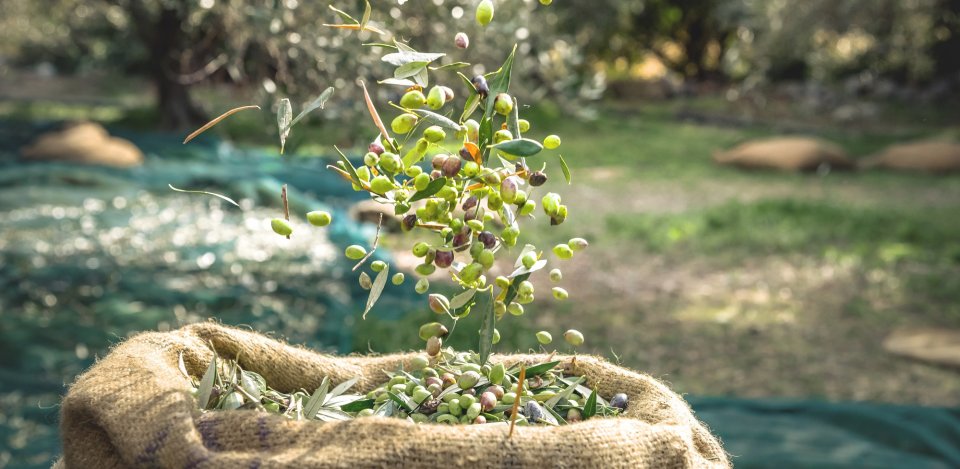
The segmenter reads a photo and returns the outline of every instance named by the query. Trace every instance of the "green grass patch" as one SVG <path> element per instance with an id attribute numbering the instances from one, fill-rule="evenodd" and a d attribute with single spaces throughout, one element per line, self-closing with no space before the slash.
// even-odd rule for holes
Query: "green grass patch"
<path id="1" fill-rule="evenodd" d="M 848 207 L 820 201 L 781 199 L 748 203 L 732 202 L 687 213 L 651 215 L 638 214 L 607 216 L 606 225 L 612 235 L 636 240 L 652 251 L 669 254 L 710 256 L 733 261 L 756 256 L 794 254 L 843 256 L 847 255 L 889 263 L 907 259 L 931 263 L 960 263 L 960 221 L 953 211 L 928 209 L 919 213 L 915 211 Z"/>

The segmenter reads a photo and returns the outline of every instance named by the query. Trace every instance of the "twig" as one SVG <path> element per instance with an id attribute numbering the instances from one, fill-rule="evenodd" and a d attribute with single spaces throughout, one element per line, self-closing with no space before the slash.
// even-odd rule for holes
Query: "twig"
<path id="1" fill-rule="evenodd" d="M 523 386 L 525 382 L 525 365 L 521 364 L 517 387 L 516 398 L 511 413 L 511 423 L 508 438 L 512 437 L 518 412 L 519 405 L 523 391 Z"/>
<path id="2" fill-rule="evenodd" d="M 283 205 L 284 217 L 286 221 L 290 221 L 288 200 L 287 191 L 287 184 L 283 184 L 281 191 L 281 197 Z M 290 239 L 290 235 L 287 235 L 285 238 Z"/>
<path id="3" fill-rule="evenodd" d="M 372 256 L 377 249 L 382 225 L 383 214 L 380 212 L 378 223 L 375 239 L 373 245 L 371 249 L 352 269 L 352 271 L 356 271 L 360 267 Z"/>

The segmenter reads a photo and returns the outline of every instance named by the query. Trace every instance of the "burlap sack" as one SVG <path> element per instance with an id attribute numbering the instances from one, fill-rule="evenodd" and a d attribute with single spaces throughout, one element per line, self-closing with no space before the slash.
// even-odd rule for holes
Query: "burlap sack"
<path id="1" fill-rule="evenodd" d="M 212 357 L 210 345 L 223 357 L 239 357 L 242 367 L 262 374 L 277 390 L 315 389 L 326 375 L 335 383 L 359 376 L 358 391 L 367 392 L 385 379 L 380 370 L 394 370 L 414 355 L 402 354 L 371 357 L 333 357 L 290 346 L 254 333 L 208 323 L 190 326 L 171 333 L 144 333 L 127 340 L 76 380 L 63 402 L 61 425 L 64 455 L 58 466 L 72 469 L 127 467 L 223 468 L 322 467 L 517 467 L 648 468 L 730 467 L 720 443 L 697 421 L 684 401 L 656 379 L 612 365 L 599 358 L 580 356 L 573 372 L 585 374 L 603 396 L 625 391 L 631 400 L 625 418 L 594 419 L 562 427 L 519 427 L 508 440 L 506 424 L 455 426 L 411 423 L 397 419 L 365 418 L 344 422 L 295 421 L 251 410 L 199 412 L 187 381 L 177 369 L 178 355 L 182 351 L 188 372 L 200 377 Z M 542 355 L 493 356 L 493 360 L 506 362 L 544 360 Z"/>
<path id="2" fill-rule="evenodd" d="M 960 171 L 960 143 L 955 143 L 939 141 L 927 141 L 893 145 L 876 154 L 864 160 L 862 167 L 867 168 L 881 168 L 897 170 L 918 171 L 934 173 L 944 173 Z"/>
<path id="3" fill-rule="evenodd" d="M 774 169 L 790 171 L 807 171 L 816 170 L 821 164 L 826 164 L 835 169 L 848 169 L 854 167 L 854 163 L 840 147 L 814 138 L 798 137 L 783 137 L 748 141 L 729 150 L 715 152 L 713 156 L 714 161 L 720 164 L 752 169 Z"/>
<path id="4" fill-rule="evenodd" d="M 141 151 L 130 141 L 110 136 L 106 130 L 98 124 L 89 122 L 82 122 L 68 126 L 62 130 L 49 132 L 41 135 L 32 143 L 20 149 L 23 159 L 33 161 L 61 161 L 74 163 L 93 164 L 120 167 L 130 167 L 142 164 L 144 157 Z"/>

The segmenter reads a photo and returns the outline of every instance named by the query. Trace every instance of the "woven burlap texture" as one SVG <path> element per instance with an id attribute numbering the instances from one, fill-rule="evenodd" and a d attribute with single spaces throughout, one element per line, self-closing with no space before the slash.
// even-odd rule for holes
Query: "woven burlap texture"
<path id="1" fill-rule="evenodd" d="M 177 368 L 180 353 L 191 376 L 201 376 L 215 353 L 223 357 L 238 358 L 242 367 L 262 374 L 270 385 L 282 391 L 317 388 L 326 375 L 335 384 L 357 376 L 357 391 L 367 392 L 386 380 L 382 370 L 395 370 L 415 354 L 337 357 L 315 353 L 259 334 L 206 322 L 166 333 L 141 333 L 121 344 L 76 380 L 63 400 L 61 426 L 64 454 L 57 466 L 73 469 L 127 467 L 189 468 L 438 467 L 509 467 L 646 468 L 729 467 L 728 457 L 716 438 L 695 418 L 685 402 L 656 379 L 611 364 L 597 357 L 579 356 L 571 367 L 569 357 L 561 357 L 570 372 L 585 375 L 604 397 L 625 391 L 630 403 L 624 418 L 599 418 L 560 427 L 518 426 L 510 439 L 505 424 L 458 426 L 412 423 L 396 419 L 370 417 L 344 422 L 296 421 L 252 410 L 199 412 L 188 381 Z M 536 363 L 547 359 L 542 355 L 493 355 L 491 361 Z"/>

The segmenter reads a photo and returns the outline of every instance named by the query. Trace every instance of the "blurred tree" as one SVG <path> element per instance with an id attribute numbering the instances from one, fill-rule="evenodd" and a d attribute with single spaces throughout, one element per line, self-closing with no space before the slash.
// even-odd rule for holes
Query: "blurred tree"
<path id="1" fill-rule="evenodd" d="M 19 15 L 17 45 L 9 47 L 10 53 L 30 62 L 45 60 L 66 71 L 96 68 L 143 74 L 154 82 L 161 123 L 168 128 L 193 127 L 206 118 L 190 97 L 189 88 L 195 84 L 214 81 L 256 86 L 268 96 L 278 94 L 304 100 L 328 86 L 338 87 L 337 99 L 354 105 L 340 105 L 326 116 L 343 121 L 344 114 L 360 108 L 353 80 L 358 77 L 370 83 L 385 78 L 391 68 L 379 62 L 386 48 L 361 45 L 373 42 L 390 42 L 395 36 L 420 50 L 449 52 L 441 62 L 468 61 L 476 65 L 464 73 L 491 71 L 518 42 L 518 71 L 537 78 L 528 93 L 558 92 L 579 87 L 578 76 L 570 66 L 580 62 L 575 47 L 557 30 L 552 35 L 532 37 L 527 24 L 555 24 L 559 21 L 552 7 L 544 7 L 535 2 L 503 2 L 497 5 L 497 20 L 483 29 L 473 19 L 474 0 L 439 0 L 406 3 L 373 1 L 373 23 L 388 34 L 359 33 L 324 27 L 322 23 L 339 23 L 339 17 L 323 2 L 299 0 L 51 0 L 47 3 L 28 0 L 7 0 L 0 9 Z M 334 1 L 334 5 L 360 18 L 364 7 L 363 0 Z M 453 35 L 462 30 L 472 37 L 469 51 L 453 48 Z M 442 72 L 447 84 L 461 86 L 453 72 Z M 384 96 L 398 89 L 379 87 Z M 543 15 L 534 22 L 534 14 Z"/>

